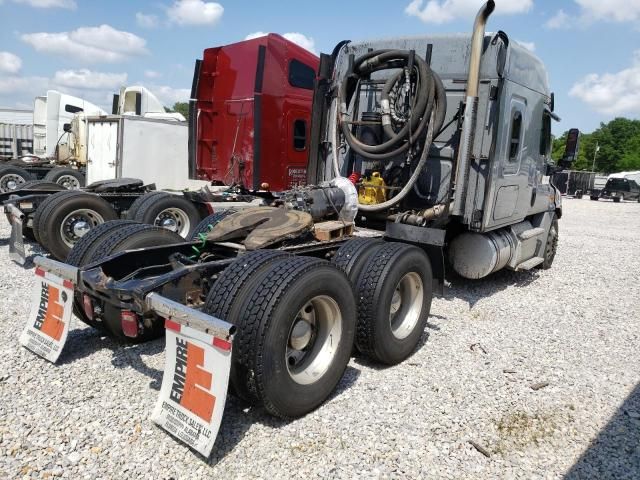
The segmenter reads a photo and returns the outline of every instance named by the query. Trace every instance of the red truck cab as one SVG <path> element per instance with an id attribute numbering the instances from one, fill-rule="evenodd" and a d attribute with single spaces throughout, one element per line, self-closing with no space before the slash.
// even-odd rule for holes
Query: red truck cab
<path id="1" fill-rule="evenodd" d="M 270 34 L 262 37 L 204 50 L 203 59 L 196 62 L 190 106 L 189 174 L 191 179 L 210 180 L 213 184 L 238 185 L 250 191 L 283 191 L 306 182 L 311 114 L 315 78 L 320 59 L 308 51 L 276 34 Z"/>

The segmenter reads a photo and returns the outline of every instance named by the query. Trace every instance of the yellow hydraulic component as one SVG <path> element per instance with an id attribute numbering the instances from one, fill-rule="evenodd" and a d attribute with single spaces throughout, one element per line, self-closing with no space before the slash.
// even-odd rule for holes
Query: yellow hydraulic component
<path id="1" fill-rule="evenodd" d="M 372 205 L 382 203 L 387 200 L 386 189 L 386 185 L 379 172 L 374 172 L 369 179 L 365 178 L 360 185 L 358 199 L 359 203 L 365 205 Z"/>

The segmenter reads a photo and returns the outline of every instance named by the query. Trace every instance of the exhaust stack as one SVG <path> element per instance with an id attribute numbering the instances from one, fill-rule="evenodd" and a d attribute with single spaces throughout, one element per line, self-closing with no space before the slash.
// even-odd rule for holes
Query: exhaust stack
<path id="1" fill-rule="evenodd" d="M 457 162 L 453 208 L 452 215 L 463 215 L 466 198 L 469 164 L 474 141 L 477 116 L 478 96 L 480 73 L 480 66 L 486 25 L 489 17 L 495 9 L 495 0 L 489 0 L 481 9 L 476 16 L 471 43 L 471 52 L 467 84 L 466 103 Z"/>

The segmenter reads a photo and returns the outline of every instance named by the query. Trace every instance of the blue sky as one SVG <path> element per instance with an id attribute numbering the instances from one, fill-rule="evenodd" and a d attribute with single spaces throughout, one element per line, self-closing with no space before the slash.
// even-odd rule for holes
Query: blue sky
<path id="1" fill-rule="evenodd" d="M 122 85 L 144 84 L 158 95 L 167 106 L 188 97 L 194 60 L 200 57 L 204 48 L 238 41 L 255 32 L 295 33 L 292 38 L 316 52 L 329 52 L 339 40 L 432 33 L 468 32 L 481 0 L 392 0 L 303 2 L 290 0 L 269 1 L 249 0 L 147 0 L 136 1 L 42 0 L 0 0 L 0 106 L 31 107 L 33 97 L 55 87 L 109 108 L 110 95 Z M 552 88 L 556 93 L 556 111 L 564 121 L 555 127 L 556 134 L 576 126 L 587 132 L 615 116 L 640 117 L 640 0 L 496 0 L 497 10 L 489 24 L 488 31 L 504 30 L 513 38 L 529 45 L 547 65 Z"/>

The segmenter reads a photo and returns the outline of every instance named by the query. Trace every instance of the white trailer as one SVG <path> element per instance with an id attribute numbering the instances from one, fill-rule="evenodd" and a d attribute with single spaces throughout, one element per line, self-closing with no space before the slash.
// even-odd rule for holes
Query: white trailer
<path id="1" fill-rule="evenodd" d="M 126 115 L 107 115 L 109 116 L 79 117 L 74 124 L 80 131 L 85 130 L 84 144 L 79 133 L 79 152 L 86 151 L 87 183 L 118 178 L 142 178 L 147 183 L 154 183 L 158 189 L 171 190 L 183 190 L 187 188 L 199 188 L 210 183 L 205 181 L 188 180 L 188 123 L 174 120 L 149 118 Z"/>

